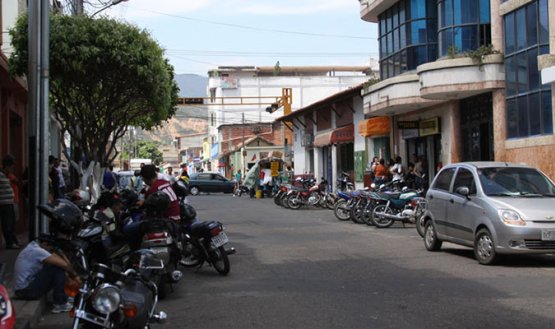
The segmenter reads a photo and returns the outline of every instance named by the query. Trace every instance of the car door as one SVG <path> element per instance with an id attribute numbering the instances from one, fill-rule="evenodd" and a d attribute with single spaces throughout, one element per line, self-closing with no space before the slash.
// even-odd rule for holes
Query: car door
<path id="1" fill-rule="evenodd" d="M 448 234 L 457 239 L 464 240 L 468 242 L 472 242 L 474 238 L 474 230 L 476 219 L 481 217 L 482 209 L 472 200 L 476 195 L 476 180 L 471 170 L 462 167 L 457 170 L 447 208 Z M 468 187 L 470 192 L 467 199 L 467 197 L 458 193 L 457 190 L 460 187 Z"/>
<path id="2" fill-rule="evenodd" d="M 216 174 L 213 176 L 214 188 L 214 192 L 227 192 L 227 183 L 226 185 L 227 179 L 220 175 Z"/>
<path id="3" fill-rule="evenodd" d="M 196 178 L 195 183 L 199 188 L 202 192 L 209 192 L 210 190 L 211 176 L 211 174 L 207 173 L 199 173 Z"/>
<path id="4" fill-rule="evenodd" d="M 446 210 L 447 204 L 450 198 L 450 188 L 456 169 L 454 166 L 449 168 L 444 168 L 437 176 L 431 186 L 426 195 L 428 211 L 431 213 L 434 221 L 436 232 L 440 234 L 447 234 L 447 230 L 448 224 L 446 214 Z"/>

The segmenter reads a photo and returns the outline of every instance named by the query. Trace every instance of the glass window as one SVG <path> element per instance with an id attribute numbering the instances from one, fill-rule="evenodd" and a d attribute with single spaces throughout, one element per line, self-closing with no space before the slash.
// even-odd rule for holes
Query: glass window
<path id="1" fill-rule="evenodd" d="M 528 73 L 527 66 L 528 60 L 526 52 L 523 52 L 516 55 L 516 60 L 515 64 L 516 64 L 518 87 L 518 93 L 522 93 L 528 91 Z"/>
<path id="2" fill-rule="evenodd" d="M 529 116 L 528 101 L 527 103 L 528 97 L 526 96 L 520 96 L 517 100 L 518 104 L 519 122 L 518 120 L 519 137 L 524 137 L 529 136 Z"/>
<path id="3" fill-rule="evenodd" d="M 463 168 L 459 168 L 456 175 L 454 183 L 453 190 L 456 193 L 457 188 L 461 187 L 465 187 L 469 188 L 470 192 L 469 196 L 470 195 L 475 195 L 476 193 L 476 186 L 472 172 L 470 170 Z"/>
<path id="4" fill-rule="evenodd" d="M 516 49 L 519 50 L 524 49 L 526 46 L 526 29 L 521 28 L 517 28 L 515 32 L 516 32 Z M 527 26 L 526 23 L 525 10 L 520 10 L 516 12 L 515 26 L 518 27 L 523 26 Z"/>
<path id="5" fill-rule="evenodd" d="M 445 18 L 446 12 L 444 9 L 445 5 L 445 1 L 443 1 L 439 0 L 438 3 L 438 25 L 441 29 L 441 27 L 445 27 Z"/>
<path id="6" fill-rule="evenodd" d="M 535 3 L 531 3 L 530 5 L 526 7 L 527 18 L 526 29 L 526 33 L 527 45 L 528 47 L 536 45 L 538 42 L 537 18 L 538 17 L 537 12 L 537 8 Z"/>
<path id="7" fill-rule="evenodd" d="M 444 30 L 439 33 L 439 43 L 440 51 L 442 55 L 447 55 L 449 51 L 449 49 L 452 45 L 452 30 L 450 29 L 446 29 L 448 30 Z"/>
<path id="8" fill-rule="evenodd" d="M 410 14 L 411 12 L 410 18 L 413 19 L 425 18 L 426 16 L 426 6 L 422 4 L 422 0 L 410 0 Z"/>
<path id="9" fill-rule="evenodd" d="M 516 99 L 509 99 L 511 100 L 507 100 L 506 104 L 507 114 L 507 134 L 509 138 L 519 137 L 518 136 L 518 123 L 519 119 L 518 114 L 518 109 Z"/>
<path id="10" fill-rule="evenodd" d="M 489 23 L 491 22 L 490 5 L 490 0 L 480 0 L 479 8 L 480 18 L 480 23 Z"/>
<path id="11" fill-rule="evenodd" d="M 443 26 L 449 26 L 453 25 L 453 9 L 452 0 L 449 0 L 445 1 L 445 25 Z"/>
<path id="12" fill-rule="evenodd" d="M 505 61 L 505 67 L 506 89 L 506 96 L 511 96 L 516 94 L 517 92 L 517 86 L 516 71 L 514 63 L 515 56 L 510 56 L 512 57 L 508 57 Z"/>
<path id="13" fill-rule="evenodd" d="M 425 26 L 426 21 L 424 20 L 419 20 L 411 22 L 411 27 L 412 35 L 411 39 L 413 45 L 414 44 L 426 43 L 426 24 Z"/>
<path id="14" fill-rule="evenodd" d="M 477 35 L 478 37 L 477 29 L 477 25 L 468 26 L 457 28 L 455 28 L 455 42 L 457 49 L 463 52 L 466 51 L 476 49 L 478 48 L 478 44 Z"/>
<path id="15" fill-rule="evenodd" d="M 538 64 L 537 60 L 538 52 L 537 47 L 532 49 L 528 50 L 527 54 L 528 56 L 528 69 L 529 73 L 528 78 L 529 83 L 528 90 L 536 90 L 540 89 L 540 81 L 541 79 L 540 72 L 538 69 Z"/>
<path id="16" fill-rule="evenodd" d="M 400 41 L 400 48 L 402 49 L 406 47 L 407 45 L 406 34 L 407 36 L 406 27 L 408 25 L 404 24 L 402 25 L 401 25 L 399 29 Z"/>
<path id="17" fill-rule="evenodd" d="M 449 168 L 441 171 L 435 181 L 433 188 L 436 189 L 447 191 L 449 191 L 451 181 L 455 171 L 455 168 Z"/>
<path id="18" fill-rule="evenodd" d="M 530 131 L 530 135 L 537 135 L 541 134 L 541 115 L 540 96 L 540 92 L 529 95 L 529 113 Z"/>
<path id="19" fill-rule="evenodd" d="M 460 25 L 463 23 L 462 19 L 463 13 L 462 8 L 467 8 L 469 7 L 465 6 L 467 4 L 461 4 L 461 0 L 454 0 L 450 0 L 453 1 L 453 13 L 454 17 L 453 22 L 454 25 Z M 469 1 L 467 0 L 462 0 L 463 1 Z"/>
<path id="20" fill-rule="evenodd" d="M 542 45 L 549 42 L 549 26 L 548 11 L 548 7 L 547 0 L 540 0 L 539 3 L 539 41 Z"/>
<path id="21" fill-rule="evenodd" d="M 514 13 L 513 15 L 512 13 L 505 16 L 504 25 L 505 29 L 504 33 L 505 37 L 505 52 L 506 54 L 513 53 L 515 50 L 514 18 Z"/>

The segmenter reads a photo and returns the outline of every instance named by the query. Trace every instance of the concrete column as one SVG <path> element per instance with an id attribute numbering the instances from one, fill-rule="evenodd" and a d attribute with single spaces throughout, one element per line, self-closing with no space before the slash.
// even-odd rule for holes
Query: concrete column
<path id="1" fill-rule="evenodd" d="M 331 147 L 332 167 L 332 181 L 331 183 L 333 187 L 333 191 L 336 192 L 337 188 L 335 183 L 336 183 L 338 176 L 337 157 L 337 147 L 336 145 L 332 145 Z"/>
<path id="2" fill-rule="evenodd" d="M 490 0 L 491 25 L 491 35 L 493 48 L 502 52 L 504 51 L 503 18 L 499 13 L 499 9 L 501 0 Z"/>
<path id="3" fill-rule="evenodd" d="M 499 90 L 494 90 L 492 93 L 493 119 L 494 157 L 494 161 L 507 161 L 505 153 L 505 141 L 507 137 L 506 107 L 505 91 L 501 89 Z"/>
<path id="4" fill-rule="evenodd" d="M 323 156 L 322 148 L 315 148 L 313 149 L 314 155 L 314 175 L 315 179 L 319 180 L 323 175 L 324 177 L 323 167 L 323 163 L 325 160 Z"/>

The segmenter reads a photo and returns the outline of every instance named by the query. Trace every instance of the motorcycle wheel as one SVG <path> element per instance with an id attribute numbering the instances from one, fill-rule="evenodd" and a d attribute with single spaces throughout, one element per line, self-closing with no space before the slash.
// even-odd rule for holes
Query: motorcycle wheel
<path id="1" fill-rule="evenodd" d="M 285 194 L 281 197 L 280 201 L 280 205 L 284 207 L 285 208 L 289 208 L 288 204 L 288 200 L 289 196 L 286 194 Z"/>
<path id="2" fill-rule="evenodd" d="M 193 251 L 195 247 L 189 242 L 185 242 L 183 246 L 182 257 L 181 262 L 180 260 L 179 264 L 185 267 L 194 267 L 199 265 L 201 261 L 198 257 L 194 257 L 194 253 Z"/>
<path id="3" fill-rule="evenodd" d="M 347 207 L 347 201 L 345 200 L 339 200 L 341 201 L 337 202 L 334 208 L 334 213 L 337 218 L 341 221 L 348 221 L 350 218 L 350 212 L 348 208 Z"/>
<path id="4" fill-rule="evenodd" d="M 334 210 L 336 201 L 335 198 L 330 195 L 328 195 L 325 199 L 326 207 L 331 210 Z"/>
<path id="5" fill-rule="evenodd" d="M 226 275 L 229 273 L 230 269 L 230 265 L 227 253 L 222 245 L 221 247 L 220 247 L 216 249 L 212 249 L 210 252 L 210 261 L 216 271 L 222 275 Z"/>
<path id="6" fill-rule="evenodd" d="M 288 207 L 292 209 L 298 209 L 301 207 L 302 203 L 297 196 L 293 195 L 287 199 L 287 201 Z"/>
<path id="7" fill-rule="evenodd" d="M 362 219 L 363 213 L 363 208 L 359 205 L 352 207 L 350 211 L 350 218 L 353 222 L 357 224 L 361 224 L 364 223 Z"/>
<path id="8" fill-rule="evenodd" d="M 372 213 L 372 221 L 376 227 L 381 228 L 387 228 L 391 226 L 394 222 L 394 220 L 393 219 L 381 218 L 376 214 L 379 213 L 385 213 L 391 215 L 393 214 L 391 208 L 386 206 L 387 205 L 379 205 L 374 208 L 374 209 Z"/>
<path id="9" fill-rule="evenodd" d="M 369 226 L 374 226 L 374 224 L 372 221 L 372 213 L 374 208 L 374 204 L 371 202 L 369 202 L 364 208 L 362 218 L 365 224 Z"/>

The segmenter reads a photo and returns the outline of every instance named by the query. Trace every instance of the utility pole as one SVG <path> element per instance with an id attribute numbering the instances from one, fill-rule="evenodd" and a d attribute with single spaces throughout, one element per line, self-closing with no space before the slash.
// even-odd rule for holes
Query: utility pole
<path id="1" fill-rule="evenodd" d="M 242 112 L 242 153 L 241 151 L 242 159 L 242 169 L 246 174 L 246 167 L 245 169 L 246 164 L 245 159 L 246 155 L 245 140 L 245 119 L 244 112 Z"/>

